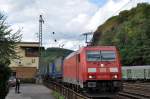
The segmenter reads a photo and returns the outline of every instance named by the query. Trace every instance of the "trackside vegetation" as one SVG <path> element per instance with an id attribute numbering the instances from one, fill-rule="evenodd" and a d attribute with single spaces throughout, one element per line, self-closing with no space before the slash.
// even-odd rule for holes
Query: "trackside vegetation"
<path id="1" fill-rule="evenodd" d="M 65 99 L 65 97 L 61 95 L 61 94 L 56 91 L 52 91 L 54 92 L 52 93 L 55 98 L 58 99 Z"/>
<path id="2" fill-rule="evenodd" d="M 10 64 L 10 60 L 13 59 L 19 58 L 16 53 L 15 50 L 16 46 L 16 42 L 19 42 L 21 39 L 20 31 L 18 31 L 14 33 L 12 33 L 12 28 L 11 30 L 9 26 L 6 22 L 6 18 L 1 12 L 0 15 L 0 99 L 5 99 L 6 96 L 9 90 L 8 87 L 8 83 L 7 83 L 9 78 L 11 74 L 11 71 L 9 67 L 7 66 Z"/>

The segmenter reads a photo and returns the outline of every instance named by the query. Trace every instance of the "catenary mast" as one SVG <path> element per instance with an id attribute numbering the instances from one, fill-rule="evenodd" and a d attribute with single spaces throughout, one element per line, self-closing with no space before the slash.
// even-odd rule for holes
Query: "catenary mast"
<path id="1" fill-rule="evenodd" d="M 44 21 L 41 14 L 39 17 L 39 69 L 40 71 L 39 72 L 41 73 L 41 60 L 42 46 L 42 35 L 43 37 L 42 30 L 42 24 L 44 24 Z"/>

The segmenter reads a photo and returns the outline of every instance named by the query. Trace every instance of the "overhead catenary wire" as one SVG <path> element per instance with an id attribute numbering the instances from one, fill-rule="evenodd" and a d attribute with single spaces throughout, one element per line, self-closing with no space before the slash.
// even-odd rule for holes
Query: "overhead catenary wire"
<path id="1" fill-rule="evenodd" d="M 150 0 L 128 0 L 124 5 L 113 13 L 112 16 L 114 16 L 120 12 L 120 11 L 125 10 L 125 7 L 133 8 L 134 7 L 139 3 L 150 3 Z"/>
<path id="2" fill-rule="evenodd" d="M 130 0 L 126 3 L 120 8 L 111 15 L 114 16 L 124 8 L 129 5 L 132 1 L 133 1 L 135 0 Z"/>
<path id="3" fill-rule="evenodd" d="M 54 45 L 57 46 L 59 45 L 60 46 L 65 46 L 69 43 L 71 42 L 73 47 L 75 48 L 76 46 L 76 50 L 80 45 L 85 45 L 83 44 L 82 43 L 82 39 L 83 41 L 82 36 L 83 35 L 78 34 L 80 35 L 76 34 L 78 35 L 71 35 L 73 34 L 67 35 L 69 34 L 59 33 L 60 34 L 61 34 L 62 37 L 69 38 L 73 38 L 73 40 L 69 40 L 61 38 L 63 39 L 59 40 L 58 39 L 57 37 L 53 37 L 56 38 L 57 42 L 55 43 L 58 43 Z M 58 34 L 58 33 L 54 33 L 57 34 Z M 72 47 L 71 49 L 73 49 Z M 62 42 L 61 43 L 61 41 L 62 41 Z"/>

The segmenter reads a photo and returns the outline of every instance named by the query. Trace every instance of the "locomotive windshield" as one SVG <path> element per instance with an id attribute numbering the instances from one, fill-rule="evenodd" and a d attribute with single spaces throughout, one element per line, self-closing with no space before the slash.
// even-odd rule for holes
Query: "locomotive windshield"
<path id="1" fill-rule="evenodd" d="M 114 61 L 116 59 L 116 55 L 114 51 L 87 51 L 87 60 L 90 61 Z"/>
<path id="2" fill-rule="evenodd" d="M 87 60 L 90 61 L 101 61 L 101 58 L 100 51 L 88 51 L 87 54 Z"/>
<path id="3" fill-rule="evenodd" d="M 113 51 L 101 51 L 102 62 L 103 61 L 114 61 L 116 58 L 115 52 Z"/>

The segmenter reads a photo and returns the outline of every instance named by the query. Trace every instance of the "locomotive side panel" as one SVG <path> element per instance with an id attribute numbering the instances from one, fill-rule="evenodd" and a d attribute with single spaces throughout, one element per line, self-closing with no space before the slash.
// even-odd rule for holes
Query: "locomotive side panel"
<path id="1" fill-rule="evenodd" d="M 63 81 L 69 83 L 76 84 L 77 82 L 77 66 L 76 68 L 77 62 L 77 57 L 75 52 L 72 53 L 72 55 L 71 53 L 69 57 L 66 57 L 65 61 L 64 59 L 63 72 Z"/>
<path id="2" fill-rule="evenodd" d="M 77 63 L 79 63 L 77 66 L 78 70 L 79 69 L 77 73 L 78 74 L 78 78 L 80 79 L 78 79 L 80 87 L 84 88 L 83 87 L 83 85 L 87 78 L 87 73 L 86 60 L 86 53 L 85 55 L 86 51 L 85 53 L 85 48 L 84 48 L 80 49 L 80 50 L 78 54 Z"/>

